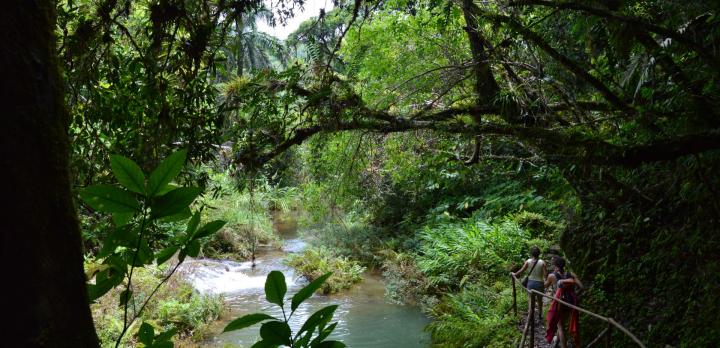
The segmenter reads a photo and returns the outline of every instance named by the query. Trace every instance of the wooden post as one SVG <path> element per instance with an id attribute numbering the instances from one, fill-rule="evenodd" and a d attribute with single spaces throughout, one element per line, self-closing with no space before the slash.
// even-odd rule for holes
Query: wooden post
<path id="1" fill-rule="evenodd" d="M 514 277 L 511 274 L 512 291 L 513 297 L 513 301 L 512 305 L 514 312 L 514 313 L 517 318 L 518 313 L 517 312 L 516 290 L 516 286 Z"/>
<path id="2" fill-rule="evenodd" d="M 610 321 L 608 321 L 608 325 L 606 335 L 606 340 L 605 344 L 606 348 L 610 348 L 612 346 L 611 341 L 612 329 L 612 325 Z"/>
<path id="3" fill-rule="evenodd" d="M 528 318 L 530 325 L 530 347 L 534 348 L 535 329 L 535 325 L 534 321 L 535 313 L 535 297 L 531 292 L 530 295 L 530 312 L 528 316 Z"/>

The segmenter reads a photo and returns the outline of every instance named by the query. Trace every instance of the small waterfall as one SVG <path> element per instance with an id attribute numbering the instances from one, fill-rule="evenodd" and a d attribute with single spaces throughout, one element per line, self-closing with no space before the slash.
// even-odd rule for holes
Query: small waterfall
<path id="1" fill-rule="evenodd" d="M 292 330 L 298 330 L 307 318 L 319 309 L 332 304 L 340 305 L 333 318 L 339 323 L 332 337 L 341 340 L 350 347 L 427 347 L 429 343 L 428 335 L 422 331 L 428 320 L 417 308 L 390 304 L 384 299 L 384 285 L 381 278 L 376 274 L 366 273 L 364 281 L 344 293 L 328 296 L 316 295 L 307 300 L 295 313 L 290 322 Z M 298 253 L 304 250 L 308 244 L 297 237 L 296 231 L 280 231 L 280 235 L 285 237 L 282 250 L 270 249 L 260 249 L 256 261 L 256 267 L 253 268 L 251 262 L 238 262 L 227 260 L 199 259 L 188 259 L 178 268 L 178 273 L 190 281 L 195 289 L 202 293 L 223 295 L 230 308 L 230 315 L 217 325 L 218 334 L 227 322 L 240 316 L 252 313 L 261 312 L 281 318 L 282 314 L 277 306 L 269 304 L 265 301 L 264 288 L 266 276 L 273 270 L 279 270 L 285 275 L 289 298 L 308 282 L 282 261 L 290 253 Z M 223 347 L 227 344 L 250 346 L 259 339 L 259 325 L 249 328 L 221 334 L 203 343 L 203 347 Z"/>

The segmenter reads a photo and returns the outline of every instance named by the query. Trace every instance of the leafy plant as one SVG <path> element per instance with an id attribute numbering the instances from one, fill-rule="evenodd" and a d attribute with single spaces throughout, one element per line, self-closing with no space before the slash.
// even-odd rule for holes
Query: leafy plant
<path id="1" fill-rule="evenodd" d="M 301 253 L 289 255 L 285 263 L 295 268 L 301 273 L 310 279 L 318 279 L 329 272 L 333 274 L 321 287 L 323 293 L 328 294 L 335 293 L 349 288 L 362 280 L 362 274 L 366 269 L 357 262 L 344 257 L 334 255 L 330 249 L 321 246 L 321 247 L 308 248 Z"/>
<path id="2" fill-rule="evenodd" d="M 104 241 L 102 248 L 96 256 L 104 261 L 94 276 L 94 281 L 88 284 L 89 301 L 94 301 L 115 287 L 125 282 L 125 290 L 120 293 L 120 305 L 124 307 L 122 331 L 116 341 L 117 348 L 130 326 L 140 315 L 150 299 L 163 283 L 167 281 L 187 256 L 196 257 L 200 250 L 200 240 L 217 232 L 226 222 L 219 220 L 212 221 L 200 227 L 200 212 L 191 213 L 190 206 L 203 190 L 197 187 L 177 187 L 169 183 L 182 171 L 187 154 L 183 149 L 170 155 L 153 170 L 148 179 L 138 165 L 130 159 L 117 155 L 110 156 L 112 173 L 120 185 L 96 185 L 90 186 L 81 191 L 80 195 L 85 203 L 97 211 L 112 214 L 115 228 Z M 177 252 L 179 261 L 168 275 L 160 282 L 136 311 L 132 287 L 134 269 L 155 262 L 159 265 L 165 263 Z M 155 250 L 158 221 L 180 221 L 188 219 L 185 233 L 177 236 L 175 243 L 161 250 Z M 141 335 L 141 341 L 146 340 L 151 347 L 157 339 L 147 331 Z M 132 302 L 134 313 L 130 317 L 129 310 Z"/>
<path id="3" fill-rule="evenodd" d="M 155 332 L 162 332 L 171 329 L 175 329 L 175 334 L 172 339 L 178 345 L 185 343 L 197 342 L 207 338 L 212 332 L 212 323 L 225 312 L 227 306 L 222 295 L 200 293 L 194 289 L 191 282 L 183 277 L 174 276 L 164 283 L 154 295 L 142 312 L 140 318 L 136 320 L 136 324 L 130 327 L 121 342 L 121 346 L 126 346 L 138 341 L 139 326 L 137 322 L 141 320 L 153 326 Z M 102 348 L 114 347 L 116 339 L 122 331 L 124 308 L 118 306 L 117 299 L 125 287 L 120 286 L 115 288 L 95 301 L 90 307 L 93 315 L 93 320 Z M 166 264 L 161 266 L 149 265 L 135 270 L 133 277 L 132 291 L 134 296 L 133 300 L 137 303 L 141 303 L 152 293 L 158 282 L 162 280 L 172 268 Z M 94 264 L 91 260 L 86 269 L 93 268 Z"/>
<path id="4" fill-rule="evenodd" d="M 289 320 L 301 304 L 315 293 L 332 274 L 327 273 L 319 277 L 298 291 L 292 298 L 290 302 L 290 313 L 287 314 L 285 306 L 285 297 L 287 290 L 284 273 L 277 271 L 273 271 L 268 274 L 265 285 L 266 300 L 280 307 L 284 318 L 276 318 L 263 313 L 256 313 L 243 316 L 231 322 L 225 327 L 224 332 L 239 330 L 263 322 L 260 328 L 261 341 L 256 342 L 252 347 L 259 348 L 285 346 L 296 348 L 301 347 L 323 348 L 334 347 L 346 347 L 342 342 L 326 339 L 337 326 L 337 322 L 329 324 L 338 305 L 333 305 L 322 308 L 310 316 L 296 333 L 293 333 L 289 325 Z"/>

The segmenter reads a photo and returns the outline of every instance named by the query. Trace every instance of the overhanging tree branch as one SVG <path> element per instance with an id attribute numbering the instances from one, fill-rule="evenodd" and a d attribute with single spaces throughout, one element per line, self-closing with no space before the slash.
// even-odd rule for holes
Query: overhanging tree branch
<path id="1" fill-rule="evenodd" d="M 494 123 L 470 124 L 459 121 L 451 122 L 424 121 L 394 116 L 375 110 L 375 114 L 385 114 L 382 118 L 375 117 L 356 121 L 339 121 L 324 125 L 319 124 L 298 129 L 278 145 L 262 153 L 240 152 L 236 158 L 238 162 L 255 166 L 265 164 L 294 145 L 298 145 L 307 140 L 315 134 L 359 130 L 385 134 L 421 130 L 435 131 L 450 134 L 510 136 L 532 144 L 542 151 L 545 159 L 552 163 L 560 164 L 567 163 L 584 163 L 592 165 L 609 166 L 636 167 L 645 163 L 671 160 L 684 156 L 720 149 L 720 130 L 678 136 L 644 144 L 625 146 L 616 145 L 599 138 L 589 138 L 584 134 L 544 128 L 507 125 Z"/>
<path id="2" fill-rule="evenodd" d="M 716 72 L 720 72 L 720 60 L 711 53 L 712 51 L 704 48 L 701 44 L 676 31 L 648 22 L 641 18 L 625 16 L 611 11 L 574 2 L 558 2 L 543 0 L 522 0 L 510 2 L 508 6 L 544 6 L 563 10 L 567 9 L 581 11 L 600 17 L 606 18 L 630 24 L 634 26 L 672 39 L 684 46 L 694 51 L 705 63 L 713 68 Z"/>

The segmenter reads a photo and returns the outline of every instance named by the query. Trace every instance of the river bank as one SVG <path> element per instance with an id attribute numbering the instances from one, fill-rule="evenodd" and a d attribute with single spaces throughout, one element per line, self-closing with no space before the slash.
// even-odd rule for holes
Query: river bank
<path id="1" fill-rule="evenodd" d="M 427 347 L 430 342 L 429 335 L 422 331 L 429 321 L 416 307 L 392 304 L 385 297 L 385 285 L 381 276 L 373 272 L 364 272 L 363 281 L 348 290 L 334 295 L 315 295 L 300 308 L 290 322 L 291 328 L 296 329 L 316 310 L 331 304 L 339 304 L 334 320 L 339 322 L 332 337 L 352 347 Z M 178 269 L 179 274 L 190 282 L 196 290 L 203 294 L 223 295 L 229 309 L 228 313 L 212 325 L 212 332 L 222 332 L 222 328 L 233 319 L 246 314 L 262 312 L 272 315 L 281 315 L 276 307 L 268 304 L 265 300 L 263 289 L 266 276 L 271 270 L 279 270 L 285 274 L 289 294 L 298 290 L 308 282 L 282 261 L 289 255 L 302 252 L 307 244 L 297 235 L 297 225 L 292 217 L 274 216 L 275 228 L 282 240 L 282 249 L 261 246 L 258 251 L 254 268 L 251 261 L 239 262 L 227 260 L 201 259 L 188 260 Z M 249 346 L 259 339 L 258 327 L 254 327 L 216 335 L 200 343 L 204 347 Z"/>

